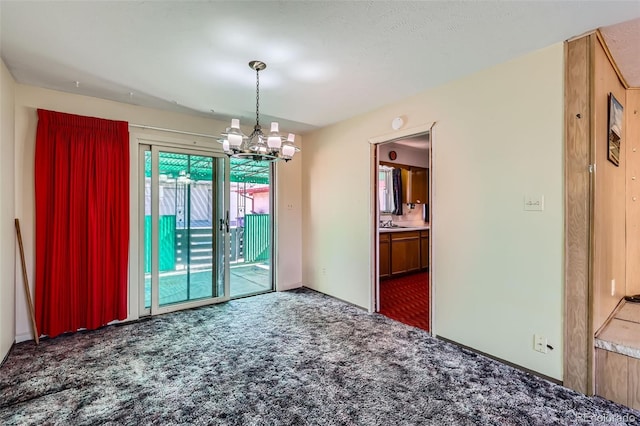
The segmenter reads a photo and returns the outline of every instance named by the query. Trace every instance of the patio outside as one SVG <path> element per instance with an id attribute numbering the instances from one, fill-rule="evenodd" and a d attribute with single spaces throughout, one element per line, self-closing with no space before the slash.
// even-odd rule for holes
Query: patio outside
<path id="1" fill-rule="evenodd" d="M 161 306 L 204 298 L 217 297 L 223 294 L 223 276 L 214 277 L 215 230 L 212 222 L 215 192 L 212 176 L 213 165 L 209 157 L 198 157 L 181 154 L 161 153 L 159 160 L 159 192 L 160 196 L 159 229 L 159 302 Z M 235 298 L 272 291 L 271 263 L 271 236 L 269 164 L 243 160 L 231 159 L 231 188 L 229 212 L 230 236 L 230 297 Z M 149 154 L 145 186 L 145 307 L 151 307 L 151 157 Z"/>

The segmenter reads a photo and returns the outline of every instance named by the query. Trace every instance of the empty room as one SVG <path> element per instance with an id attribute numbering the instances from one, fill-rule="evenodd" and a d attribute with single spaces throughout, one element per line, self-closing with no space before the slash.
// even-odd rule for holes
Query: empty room
<path id="1" fill-rule="evenodd" d="M 640 1 L 573 2 L 459 1 L 0 1 L 0 424 L 441 425 L 546 424 L 638 424 L 640 413 L 640 189 Z"/>

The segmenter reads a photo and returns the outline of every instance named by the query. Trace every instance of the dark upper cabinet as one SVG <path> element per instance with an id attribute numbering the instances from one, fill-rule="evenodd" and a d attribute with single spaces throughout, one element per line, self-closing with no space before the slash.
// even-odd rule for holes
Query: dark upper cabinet
<path id="1" fill-rule="evenodd" d="M 420 167 L 412 167 L 402 169 L 403 197 L 403 203 L 420 204 L 424 204 L 428 203 L 428 169 Z"/>

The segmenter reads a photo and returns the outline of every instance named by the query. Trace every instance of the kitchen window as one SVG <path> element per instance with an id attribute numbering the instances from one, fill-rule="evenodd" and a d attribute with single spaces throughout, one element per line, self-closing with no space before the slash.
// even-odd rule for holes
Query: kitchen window
<path id="1" fill-rule="evenodd" d="M 395 208 L 393 193 L 393 184 L 392 175 L 393 167 L 385 166 L 379 166 L 378 180 L 380 213 L 392 213 Z"/>

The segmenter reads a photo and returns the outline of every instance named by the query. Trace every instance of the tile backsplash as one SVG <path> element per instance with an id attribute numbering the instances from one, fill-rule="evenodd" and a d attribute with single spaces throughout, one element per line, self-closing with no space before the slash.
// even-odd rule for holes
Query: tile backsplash
<path id="1" fill-rule="evenodd" d="M 416 204 L 414 209 L 410 209 L 408 204 L 403 204 L 403 213 L 405 214 L 398 216 L 399 215 L 380 214 L 380 220 L 383 221 L 392 220 L 396 224 L 403 226 L 420 226 L 424 225 L 425 221 L 423 221 L 423 204 Z"/>

